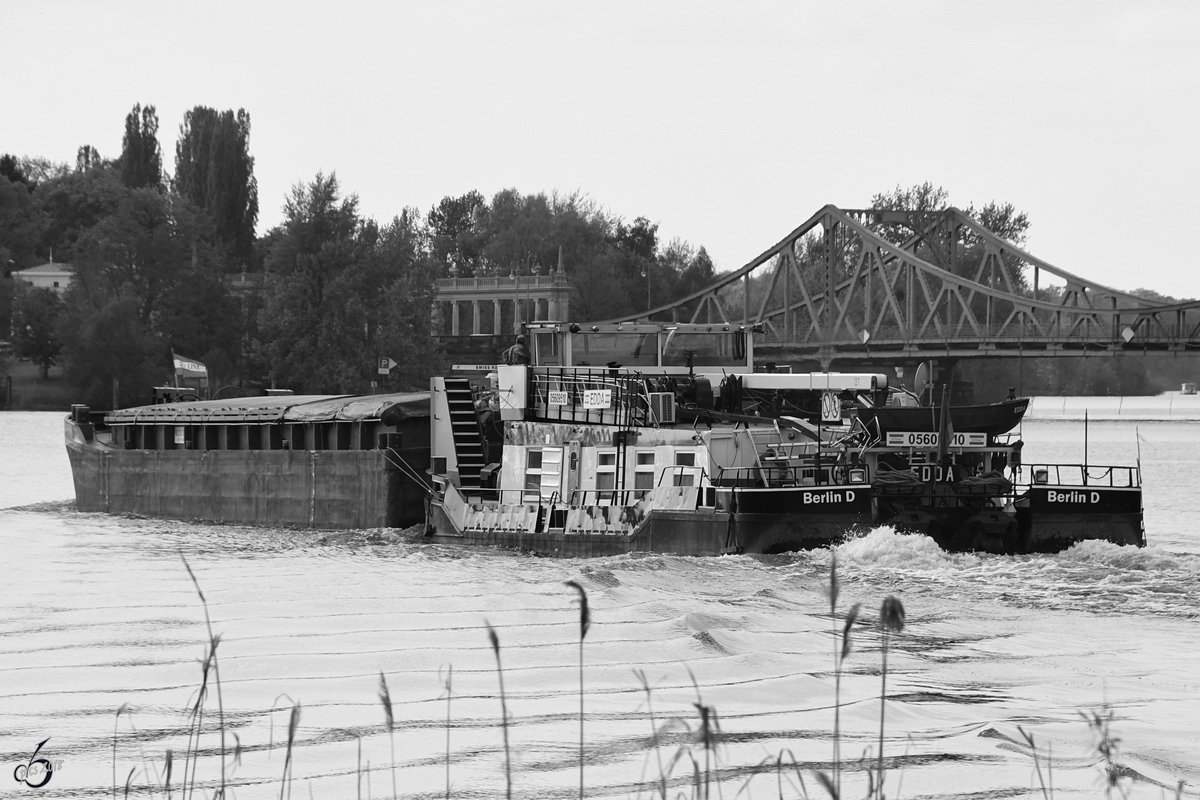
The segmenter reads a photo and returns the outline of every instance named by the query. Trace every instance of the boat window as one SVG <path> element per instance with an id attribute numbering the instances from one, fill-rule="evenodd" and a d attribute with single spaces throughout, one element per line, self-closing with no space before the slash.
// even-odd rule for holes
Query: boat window
<path id="1" fill-rule="evenodd" d="M 598 462 L 600 466 L 615 466 L 616 460 L 616 455 L 614 450 L 609 452 L 602 452 L 598 453 Z"/>
<path id="2" fill-rule="evenodd" d="M 527 469 L 540 469 L 542 465 L 542 451 L 539 449 L 529 449 L 527 452 Z"/>
<path id="3" fill-rule="evenodd" d="M 677 451 L 675 454 L 675 466 L 695 466 L 695 452 L 691 451 Z"/>
<path id="4" fill-rule="evenodd" d="M 634 490 L 648 490 L 653 489 L 655 480 L 655 471 L 656 455 L 654 451 L 636 451 Z"/>

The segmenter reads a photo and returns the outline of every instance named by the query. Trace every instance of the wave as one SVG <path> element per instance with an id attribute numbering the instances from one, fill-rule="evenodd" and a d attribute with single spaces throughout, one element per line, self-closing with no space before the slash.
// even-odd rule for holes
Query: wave
<path id="1" fill-rule="evenodd" d="M 69 500 L 45 501 L 15 506 L 0 508 L 1 511 L 44 513 L 69 513 L 75 510 L 76 503 L 74 499 Z"/>
<path id="2" fill-rule="evenodd" d="M 1200 558 L 1194 555 L 1167 552 L 1155 544 L 1146 547 L 1122 546 L 1102 541 L 1088 541 L 1076 543 L 1059 555 L 1061 563 L 1111 570 L 1127 570 L 1158 573 L 1182 571 L 1192 578 L 1200 578 Z"/>
<path id="3" fill-rule="evenodd" d="M 910 570 L 929 570 L 934 571 L 953 567 L 968 559 L 979 560 L 975 555 L 950 553 L 940 548 L 934 540 L 924 535 L 900 532 L 889 526 L 881 526 L 862 536 L 849 539 L 835 548 L 840 565 L 847 568 L 860 567 L 889 567 Z"/>

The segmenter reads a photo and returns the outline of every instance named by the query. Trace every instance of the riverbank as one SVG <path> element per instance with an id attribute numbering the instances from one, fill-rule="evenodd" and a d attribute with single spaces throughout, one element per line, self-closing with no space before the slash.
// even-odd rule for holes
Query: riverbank
<path id="1" fill-rule="evenodd" d="M 31 362 L 10 359 L 8 373 L 0 376 L 0 409 L 10 410 L 43 411 L 68 410 L 71 404 L 71 390 L 64 378 L 61 365 L 50 368 L 48 378 L 43 378 L 39 368 Z"/>

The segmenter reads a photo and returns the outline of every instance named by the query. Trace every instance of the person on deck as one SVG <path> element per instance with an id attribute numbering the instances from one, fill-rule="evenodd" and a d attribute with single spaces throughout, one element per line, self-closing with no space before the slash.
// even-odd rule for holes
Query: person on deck
<path id="1" fill-rule="evenodd" d="M 522 335 L 518 335 L 514 344 L 504 351 L 502 358 L 505 364 L 510 365 L 526 365 L 530 363 L 530 355 L 525 343 L 525 337 Z"/>

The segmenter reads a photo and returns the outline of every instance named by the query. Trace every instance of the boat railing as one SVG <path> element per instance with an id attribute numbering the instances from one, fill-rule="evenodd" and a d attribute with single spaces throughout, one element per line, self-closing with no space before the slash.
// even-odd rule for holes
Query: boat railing
<path id="1" fill-rule="evenodd" d="M 531 394 L 529 406 L 538 419 L 605 424 L 656 425 L 673 421 L 674 397 L 670 397 L 669 408 L 657 408 L 651 401 L 644 378 L 639 375 L 630 375 L 605 367 L 538 367 L 531 370 L 529 387 Z"/>
<path id="2" fill-rule="evenodd" d="M 1023 464 L 1016 469 L 1017 483 L 1035 485 L 1068 486 L 1087 486 L 1125 488 L 1141 488 L 1140 468 L 1136 466 L 1128 466 L 1069 464 L 1034 464 Z"/>
<path id="3" fill-rule="evenodd" d="M 568 505 L 575 506 L 633 506 L 651 492 L 647 489 L 626 489 L 620 490 L 603 489 L 599 490 L 572 490 Z"/>
<path id="4" fill-rule="evenodd" d="M 669 480 L 671 486 L 682 487 L 702 486 L 712 483 L 705 467 L 681 465 L 674 465 L 663 468 L 658 477 L 657 485 L 661 486 Z"/>
<path id="5" fill-rule="evenodd" d="M 866 484 L 868 480 L 868 471 L 865 464 L 848 465 L 836 463 L 832 459 L 827 463 L 792 464 L 782 461 L 772 463 L 764 458 L 759 466 L 728 468 L 719 468 L 712 482 L 715 486 L 743 488 L 780 488 Z"/>
<path id="6" fill-rule="evenodd" d="M 493 503 L 509 506 L 525 505 L 530 506 L 541 505 L 545 506 L 634 505 L 649 493 L 650 489 L 623 489 L 573 490 L 565 497 L 556 490 L 548 496 L 544 496 L 536 489 L 501 489 L 481 487 L 467 487 L 459 490 L 468 503 Z"/>
<path id="7" fill-rule="evenodd" d="M 469 502 L 476 503 L 482 502 L 495 503 L 502 505 L 533 505 L 545 502 L 543 498 L 534 490 L 516 489 L 502 489 L 486 487 L 475 487 L 464 487 L 459 490 Z"/>

